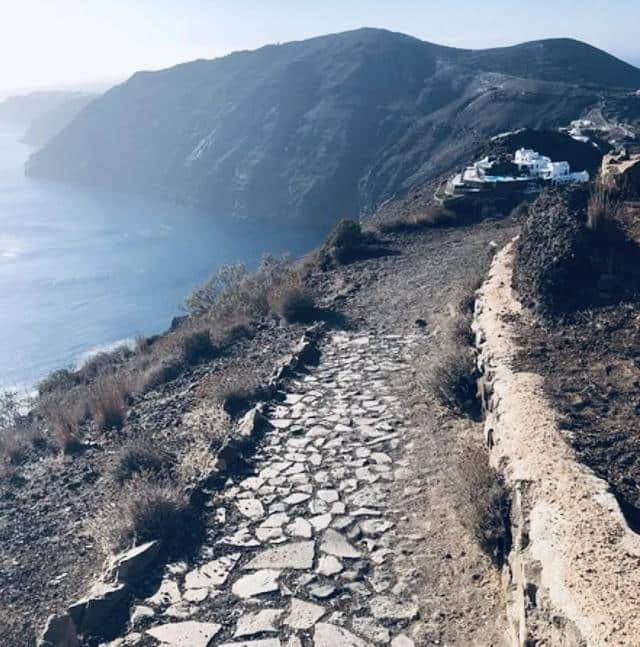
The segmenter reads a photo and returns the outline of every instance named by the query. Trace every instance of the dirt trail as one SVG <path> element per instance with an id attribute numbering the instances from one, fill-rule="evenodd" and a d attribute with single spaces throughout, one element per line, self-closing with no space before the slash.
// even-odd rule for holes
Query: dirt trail
<path id="1" fill-rule="evenodd" d="M 284 401 L 272 405 L 267 415 L 272 427 L 256 453 L 252 471 L 211 498 L 212 513 L 220 520 L 222 533 L 212 533 L 196 564 L 169 564 L 159 590 L 147 599 L 138 601 L 132 633 L 112 645 L 157 645 L 285 647 L 390 645 L 396 647 L 436 645 L 504 645 L 504 625 L 498 575 L 463 527 L 456 511 L 457 455 L 462 439 L 479 438 L 480 429 L 467 422 L 450 420 L 416 397 L 415 362 L 437 339 L 429 328 L 415 326 L 415 318 L 429 319 L 444 307 L 450 292 L 482 263 L 489 239 L 505 240 L 513 231 L 503 224 L 487 224 L 465 230 L 432 232 L 392 241 L 403 253 L 356 264 L 345 270 L 347 284 L 356 286 L 346 304 L 347 314 L 358 323 L 357 329 L 330 333 L 323 344 L 320 364 L 291 382 Z"/>

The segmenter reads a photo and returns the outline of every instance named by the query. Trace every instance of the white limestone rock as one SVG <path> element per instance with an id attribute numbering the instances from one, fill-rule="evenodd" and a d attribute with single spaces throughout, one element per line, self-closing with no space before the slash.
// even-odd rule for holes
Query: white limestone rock
<path id="1" fill-rule="evenodd" d="M 281 574 L 281 570 L 263 569 L 251 574 L 246 575 L 237 580 L 232 587 L 232 592 L 237 596 L 243 598 L 247 598 L 266 593 L 277 591 L 279 587 L 278 580 Z"/>
<path id="2" fill-rule="evenodd" d="M 329 555 L 342 558 L 355 559 L 361 557 L 361 553 L 347 541 L 345 537 L 334 529 L 327 529 L 324 534 L 320 548 L 321 551 Z"/>
<path id="3" fill-rule="evenodd" d="M 276 547 L 264 550 L 254 557 L 244 568 L 246 570 L 269 568 L 284 569 L 307 570 L 312 569 L 315 550 L 315 546 L 313 541 L 302 541 L 284 544 Z"/>
<path id="4" fill-rule="evenodd" d="M 295 629 L 310 629 L 325 613 L 324 607 L 292 597 L 290 613 L 284 621 L 285 624 Z"/>
<path id="5" fill-rule="evenodd" d="M 186 622 L 172 623 L 163 625 L 147 630 L 146 633 L 159 641 L 164 645 L 175 647 L 207 647 L 212 639 L 221 630 L 221 625 L 214 623 L 208 623 L 192 621 L 184 621 Z"/>

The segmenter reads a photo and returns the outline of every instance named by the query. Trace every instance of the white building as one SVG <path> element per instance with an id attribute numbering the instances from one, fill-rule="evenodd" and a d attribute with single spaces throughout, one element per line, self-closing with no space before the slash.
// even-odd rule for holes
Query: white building
<path id="1" fill-rule="evenodd" d="M 532 178 L 538 178 L 556 183 L 560 183 L 573 182 L 580 183 L 589 181 L 589 173 L 586 171 L 575 173 L 571 173 L 569 163 L 565 161 L 556 162 L 552 162 L 550 158 L 542 155 L 530 149 L 521 148 L 516 151 L 514 157 L 514 164 L 518 166 L 519 171 Z"/>

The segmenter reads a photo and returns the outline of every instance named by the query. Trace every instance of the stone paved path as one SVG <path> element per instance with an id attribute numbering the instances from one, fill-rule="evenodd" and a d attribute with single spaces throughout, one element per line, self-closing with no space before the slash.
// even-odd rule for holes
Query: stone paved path
<path id="1" fill-rule="evenodd" d="M 320 366 L 291 383 L 285 400 L 268 414 L 273 427 L 255 456 L 255 473 L 227 488 L 211 502 L 225 532 L 202 550 L 201 561 L 195 568 L 180 564 L 169 565 L 159 591 L 138 606 L 133 615 L 134 633 L 114 644 L 247 647 L 359 647 L 367 645 L 412 646 L 411 629 L 419 617 L 418 593 L 394 572 L 392 556 L 398 539 L 394 512 L 387 504 L 395 479 L 406 478 L 406 465 L 395 457 L 406 433 L 401 396 L 407 380 L 413 336 L 333 333 L 324 345 Z"/>

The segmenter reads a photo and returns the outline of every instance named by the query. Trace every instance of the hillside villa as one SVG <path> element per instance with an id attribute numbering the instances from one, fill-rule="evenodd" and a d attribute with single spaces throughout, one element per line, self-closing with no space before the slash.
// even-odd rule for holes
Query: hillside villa
<path id="1" fill-rule="evenodd" d="M 588 182 L 590 178 L 588 171 L 571 172 L 569 163 L 565 161 L 554 162 L 550 158 L 530 149 L 520 148 L 514 154 L 499 158 L 487 156 L 462 170 L 439 187 L 435 197 L 441 203 L 465 196 L 511 195 L 515 192 L 522 193 L 537 193 L 547 186 L 551 185 Z"/>

